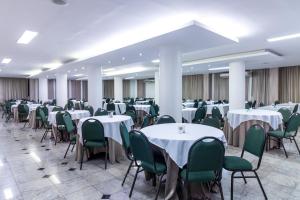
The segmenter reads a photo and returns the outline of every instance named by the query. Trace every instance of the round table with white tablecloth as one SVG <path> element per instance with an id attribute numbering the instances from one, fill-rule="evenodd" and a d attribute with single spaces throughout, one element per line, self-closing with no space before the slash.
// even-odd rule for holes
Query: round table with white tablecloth
<path id="1" fill-rule="evenodd" d="M 181 104 L 186 108 L 193 108 L 193 107 L 195 103 L 193 102 L 185 102 Z"/>
<path id="2" fill-rule="evenodd" d="M 118 115 L 122 114 L 126 112 L 126 104 L 124 103 L 114 103 L 115 107 L 115 113 Z M 107 103 L 104 103 L 103 108 L 103 109 L 107 110 Z"/>
<path id="3" fill-rule="evenodd" d="M 264 110 L 268 110 L 277 111 L 282 108 L 286 108 L 290 110 L 292 112 L 296 104 L 297 103 L 282 103 L 284 104 L 271 105 L 259 107 L 256 109 Z M 298 106 L 298 111 L 296 112 L 299 112 L 299 108 Z"/>
<path id="4" fill-rule="evenodd" d="M 133 105 L 137 112 L 138 111 L 143 111 L 147 113 L 151 112 L 150 111 L 150 105 Z"/>
<path id="5" fill-rule="evenodd" d="M 143 100 L 139 100 L 135 101 L 135 104 L 140 105 L 145 104 L 149 104 L 149 101 L 147 100 L 141 101 Z"/>
<path id="6" fill-rule="evenodd" d="M 249 110 L 245 109 L 240 109 L 238 110 L 230 110 L 227 114 L 227 120 L 225 124 L 224 131 L 228 141 L 228 143 L 234 145 L 232 146 L 237 146 L 242 147 L 244 143 L 245 138 L 245 134 L 251 125 L 256 124 L 260 124 L 264 128 L 266 132 L 270 129 L 274 129 L 275 130 L 281 128 L 282 128 L 282 116 L 280 112 L 270 110 L 250 109 Z"/>
<path id="7" fill-rule="evenodd" d="M 85 110 L 75 110 L 73 111 L 71 110 L 66 111 L 69 112 L 71 116 L 72 120 L 80 120 L 78 119 L 89 117 L 90 115 L 89 111 Z M 48 115 L 48 119 L 49 123 L 55 125 L 56 123 L 56 115 L 57 111 L 53 111 L 55 112 L 50 112 Z"/>
<path id="8" fill-rule="evenodd" d="M 179 168 L 181 168 L 187 163 L 189 150 L 195 141 L 204 137 L 210 136 L 215 137 L 222 141 L 226 147 L 227 146 L 227 142 L 222 130 L 214 128 L 209 126 L 197 124 L 168 123 L 170 124 L 161 124 L 149 126 L 140 130 L 142 132 L 143 132 L 150 142 L 161 149 L 164 155 L 167 166 L 167 172 L 165 192 L 165 199 L 176 199 L 176 190 L 177 180 Z M 185 133 L 181 133 L 178 128 L 184 125 Z"/>
<path id="9" fill-rule="evenodd" d="M 186 121 L 187 119 L 187 122 L 191 123 L 195 116 L 195 114 L 197 110 L 197 108 L 185 108 L 183 109 L 182 110 L 182 116 Z"/>
<path id="10" fill-rule="evenodd" d="M 121 158 L 124 154 L 122 148 L 122 140 L 120 132 L 120 126 L 121 122 L 125 122 L 124 123 L 127 128 L 129 132 L 130 131 L 132 126 L 135 124 L 130 116 L 122 115 L 113 115 L 113 117 L 109 117 L 108 115 L 105 116 L 96 116 L 85 118 L 80 119 L 78 124 L 77 127 L 77 133 L 79 137 L 78 142 L 77 140 L 76 155 L 78 161 L 81 156 L 81 150 L 83 141 L 82 140 L 82 124 L 88 119 L 95 119 L 99 120 L 102 124 L 104 129 L 104 134 L 106 138 L 107 136 L 109 143 L 109 158 L 112 163 Z"/>

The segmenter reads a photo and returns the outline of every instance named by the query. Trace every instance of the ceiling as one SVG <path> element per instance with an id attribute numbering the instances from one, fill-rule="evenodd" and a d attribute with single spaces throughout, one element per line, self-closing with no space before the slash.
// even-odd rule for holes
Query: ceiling
<path id="1" fill-rule="evenodd" d="M 140 65 L 153 70 L 135 74 L 135 76 L 153 76 L 153 71 L 158 68 L 150 61 L 158 58 L 157 51 L 143 49 L 145 41 L 175 31 L 184 24 L 194 20 L 225 36 L 238 38 L 239 42 L 205 48 L 193 48 L 183 52 L 183 61 L 188 61 L 213 57 L 217 56 L 263 49 L 269 49 L 281 55 L 281 59 L 275 59 L 268 57 L 259 57 L 245 62 L 248 69 L 295 65 L 300 64 L 300 38 L 270 43 L 266 41 L 267 38 L 300 32 L 300 14 L 299 10 L 300 1 L 296 0 L 285 1 L 279 0 L 259 0 L 247 1 L 225 0 L 192 0 L 188 1 L 176 0 L 132 0 L 128 1 L 118 0 L 91 0 L 87 1 L 77 0 L 68 0 L 68 4 L 64 6 L 54 5 L 51 0 L 26 0 L 26 3 L 16 0 L 0 0 L 0 22 L 1 26 L 0 37 L 0 60 L 6 57 L 12 58 L 11 64 L 0 64 L 0 76 L 20 77 L 31 75 L 45 68 L 44 65 L 59 62 L 73 61 L 55 70 L 38 74 L 51 77 L 62 71 L 68 72 L 70 79 L 75 74 L 85 74 L 86 67 L 93 65 L 105 68 L 119 68 Z M 26 29 L 39 32 L 38 36 L 27 46 L 15 43 Z M 184 69 L 184 73 L 208 73 L 208 64 L 203 65 L 197 65 Z M 187 40 L 194 40 L 198 42 L 197 37 L 186 31 L 182 37 L 186 36 Z M 227 63 L 213 63 L 209 65 L 221 66 Z"/>

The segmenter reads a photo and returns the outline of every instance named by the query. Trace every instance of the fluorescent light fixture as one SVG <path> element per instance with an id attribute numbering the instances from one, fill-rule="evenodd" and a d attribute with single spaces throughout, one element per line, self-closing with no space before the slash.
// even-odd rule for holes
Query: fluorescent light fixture
<path id="1" fill-rule="evenodd" d="M 75 74 L 74 77 L 79 77 L 84 76 L 84 74 Z"/>
<path id="2" fill-rule="evenodd" d="M 106 72 L 113 71 L 116 69 L 114 68 L 105 68 L 107 69 L 102 69 L 102 72 Z"/>
<path id="3" fill-rule="evenodd" d="M 2 161 L 1 159 L 0 161 L 0 167 L 4 166 L 3 162 Z"/>
<path id="4" fill-rule="evenodd" d="M 37 32 L 26 30 L 18 40 L 17 43 L 20 44 L 27 44 L 31 42 L 38 34 L 38 32 Z"/>
<path id="5" fill-rule="evenodd" d="M 43 67 L 46 68 L 50 68 L 48 69 L 52 70 L 56 69 L 62 66 L 63 64 L 59 62 L 53 62 L 55 63 L 44 64 Z"/>
<path id="6" fill-rule="evenodd" d="M 185 62 L 181 65 L 184 66 L 188 66 L 200 64 L 204 64 L 218 62 L 233 60 L 238 60 L 246 58 L 256 57 L 260 56 L 271 55 L 280 56 L 280 55 L 268 50 L 258 50 L 256 51 L 246 52 L 234 54 L 227 55 L 215 57 L 213 57 L 205 59 L 191 61 Z"/>
<path id="7" fill-rule="evenodd" d="M 29 72 L 30 76 L 34 76 L 39 74 L 43 71 L 40 69 L 36 70 L 33 70 Z"/>
<path id="8" fill-rule="evenodd" d="M 133 67 L 129 68 L 121 68 L 117 70 L 113 71 L 106 72 L 105 71 L 104 76 L 113 76 L 125 74 L 135 73 L 144 71 L 149 70 L 149 68 L 141 67 Z"/>
<path id="9" fill-rule="evenodd" d="M 159 63 L 161 61 L 159 59 L 155 59 L 150 62 L 154 63 Z"/>
<path id="10" fill-rule="evenodd" d="M 133 77 L 129 77 L 125 78 L 127 80 L 136 78 L 132 76 Z"/>
<path id="11" fill-rule="evenodd" d="M 211 71 L 224 70 L 226 70 L 230 68 L 228 67 L 218 67 L 214 68 L 210 68 L 207 70 Z"/>
<path id="12" fill-rule="evenodd" d="M 1 63 L 3 64 L 7 64 L 11 62 L 13 60 L 10 58 L 3 58 Z"/>
<path id="13" fill-rule="evenodd" d="M 39 163 L 40 161 L 41 163 L 41 161 L 40 157 L 37 156 L 35 152 L 31 152 L 30 155 L 35 161 Z"/>
<path id="14" fill-rule="evenodd" d="M 13 195 L 12 189 L 10 188 L 6 188 L 3 190 L 4 196 L 4 197 L 6 200 L 13 199 L 14 196 Z"/>
<path id="15" fill-rule="evenodd" d="M 300 33 L 295 33 L 297 34 L 293 34 L 282 36 L 270 38 L 267 39 L 268 42 L 274 42 L 284 40 L 292 39 L 300 37 Z"/>

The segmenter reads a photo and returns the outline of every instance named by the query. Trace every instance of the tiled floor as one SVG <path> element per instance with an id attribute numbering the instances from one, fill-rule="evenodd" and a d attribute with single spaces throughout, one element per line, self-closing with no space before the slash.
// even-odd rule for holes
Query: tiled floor
<path id="1" fill-rule="evenodd" d="M 22 129 L 23 125 L 11 121 L 6 123 L 0 118 L 0 199 L 26 199 L 30 200 L 37 199 L 45 200 L 50 199 L 68 199 L 72 200 L 81 199 L 86 199 L 88 200 L 105 198 L 119 200 L 128 199 L 128 194 L 133 178 L 133 173 L 130 174 L 123 188 L 121 182 L 129 163 L 125 160 L 118 164 L 108 164 L 108 169 L 104 171 L 104 162 L 100 159 L 93 160 L 89 161 L 83 165 L 83 170 L 79 171 L 79 165 L 74 159 L 74 153 L 69 153 L 66 159 L 62 159 L 67 146 L 67 143 L 58 143 L 55 147 L 53 142 L 48 137 L 42 144 L 40 141 L 42 134 L 42 130 L 35 131 L 30 128 Z M 298 155 L 294 145 L 286 140 L 286 146 L 290 157 L 286 159 L 282 150 L 275 150 L 265 153 L 263 159 L 261 168 L 258 172 L 260 176 L 269 199 L 300 199 L 300 155 Z M 235 199 L 264 199 L 261 191 L 255 179 L 250 179 L 246 185 L 240 180 L 235 181 L 234 195 Z M 137 200 L 150 199 L 154 199 L 156 189 L 152 187 L 150 182 L 145 181 L 144 177 L 140 175 L 136 184 L 132 199 Z M 229 199 L 230 183 L 230 173 L 224 171 L 222 183 L 225 195 L 225 199 Z M 240 149 L 228 147 L 226 151 L 227 155 L 240 155 Z M 220 199 L 219 194 L 211 196 L 215 199 Z M 161 192 L 160 199 L 163 199 L 163 192 Z"/>

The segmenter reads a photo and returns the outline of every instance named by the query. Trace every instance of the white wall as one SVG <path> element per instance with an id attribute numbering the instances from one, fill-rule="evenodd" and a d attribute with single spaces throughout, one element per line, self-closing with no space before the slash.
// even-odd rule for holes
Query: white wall
<path id="1" fill-rule="evenodd" d="M 155 96 L 155 83 L 153 82 L 146 82 L 145 85 L 145 94 L 146 98 L 154 98 Z"/>

